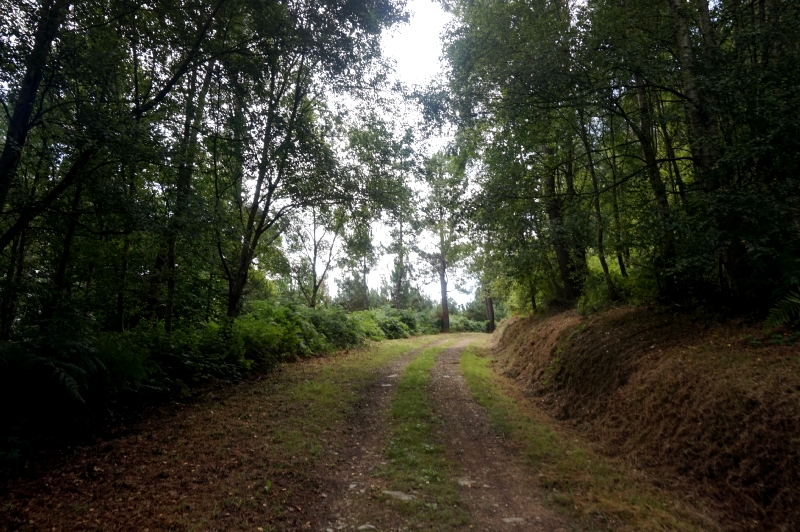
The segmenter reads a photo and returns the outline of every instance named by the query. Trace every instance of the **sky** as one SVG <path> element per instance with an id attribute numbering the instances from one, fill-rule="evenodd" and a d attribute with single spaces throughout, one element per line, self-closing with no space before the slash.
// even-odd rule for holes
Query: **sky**
<path id="1" fill-rule="evenodd" d="M 409 23 L 400 26 L 384 35 L 382 41 L 383 55 L 396 61 L 396 77 L 409 85 L 424 84 L 437 74 L 442 68 L 440 58 L 442 46 L 440 36 L 447 23 L 452 20 L 452 16 L 444 11 L 439 3 L 429 0 L 410 0 L 407 9 L 411 16 Z"/>
<path id="2" fill-rule="evenodd" d="M 452 19 L 452 15 L 444 11 L 439 3 L 431 0 L 410 0 L 406 6 L 410 16 L 408 23 L 400 25 L 382 36 L 382 51 L 384 56 L 395 62 L 395 78 L 407 86 L 425 85 L 439 74 L 443 68 L 441 60 L 442 47 L 441 34 L 447 25 Z M 394 255 L 384 255 L 368 277 L 368 283 L 371 288 L 379 288 L 382 277 L 388 279 L 393 266 Z M 426 284 L 421 278 L 419 283 L 423 292 L 435 301 L 439 301 L 441 297 L 438 280 Z M 461 304 L 471 301 L 474 297 L 473 293 L 465 294 L 455 290 L 454 283 L 450 282 L 449 297 Z M 389 244 L 388 228 L 384 227 L 374 227 L 374 236 L 378 242 L 385 245 Z M 442 145 L 447 139 L 438 138 L 431 141 L 437 147 Z M 337 269 L 332 274 L 335 283 L 342 272 Z"/>

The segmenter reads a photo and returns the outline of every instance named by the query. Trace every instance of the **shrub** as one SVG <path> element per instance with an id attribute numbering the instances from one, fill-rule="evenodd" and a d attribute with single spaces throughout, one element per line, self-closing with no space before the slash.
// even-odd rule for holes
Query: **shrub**
<path id="1" fill-rule="evenodd" d="M 488 327 L 488 321 L 476 321 L 469 319 L 462 315 L 450 315 L 450 332 L 486 332 Z"/>

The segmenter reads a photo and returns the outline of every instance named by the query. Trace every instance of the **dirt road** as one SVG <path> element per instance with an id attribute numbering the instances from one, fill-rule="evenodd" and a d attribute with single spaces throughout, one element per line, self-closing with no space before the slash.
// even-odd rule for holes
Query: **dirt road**
<path id="1" fill-rule="evenodd" d="M 125 436 L 77 448 L 33 465 L 22 475 L 9 481 L 0 495 L 2 530 L 413 530 L 557 531 L 570 529 L 565 520 L 542 506 L 534 471 L 528 467 L 492 428 L 486 412 L 472 399 L 459 369 L 459 355 L 469 343 L 481 340 L 481 335 L 464 334 L 386 343 L 368 351 L 289 365 L 267 379 L 250 381 L 208 396 L 131 428 Z M 435 450 L 435 472 L 423 471 L 420 481 L 404 492 L 392 489 L 397 483 L 387 453 L 399 428 L 390 411 L 407 367 L 422 354 L 431 362 L 419 371 L 430 383 L 415 392 L 417 404 L 434 412 L 423 420 L 430 425 L 424 445 Z"/>

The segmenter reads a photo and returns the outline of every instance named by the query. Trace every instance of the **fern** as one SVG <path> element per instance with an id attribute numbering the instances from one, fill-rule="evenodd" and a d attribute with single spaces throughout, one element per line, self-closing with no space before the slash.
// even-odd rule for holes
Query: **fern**
<path id="1" fill-rule="evenodd" d="M 76 376 L 84 377 L 80 380 L 85 380 L 86 373 L 83 369 L 73 364 L 57 363 L 50 363 L 52 375 L 61 388 L 70 399 L 81 404 L 87 404 L 82 394 L 82 387 Z M 68 368 L 72 373 L 68 372 Z"/>
<path id="2" fill-rule="evenodd" d="M 770 312 L 765 323 L 765 333 L 768 334 L 772 332 L 796 318 L 800 315 L 800 290 L 795 290 L 788 293 L 788 295 L 777 304 Z"/>

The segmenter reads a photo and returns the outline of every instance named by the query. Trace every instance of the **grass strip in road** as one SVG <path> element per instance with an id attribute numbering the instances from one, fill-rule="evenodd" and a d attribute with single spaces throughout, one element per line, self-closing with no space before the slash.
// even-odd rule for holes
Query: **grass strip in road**
<path id="1" fill-rule="evenodd" d="M 385 451 L 390 464 L 381 472 L 395 490 L 416 496 L 414 500 L 406 501 L 387 499 L 387 503 L 393 504 L 398 511 L 404 513 L 409 524 L 423 530 L 443 530 L 462 526 L 468 523 L 468 517 L 464 507 L 460 504 L 458 491 L 453 479 L 457 472 L 457 465 L 446 459 L 444 449 L 436 435 L 436 426 L 440 423 L 434 414 L 429 395 L 432 369 L 440 352 L 447 348 L 448 344 L 425 349 L 408 366 L 398 382 L 397 391 L 390 407 L 393 424 L 392 436 Z"/>
<path id="2" fill-rule="evenodd" d="M 480 404 L 487 409 L 495 429 L 523 449 L 528 462 L 538 470 L 538 479 L 547 504 L 575 519 L 583 530 L 648 531 L 697 531 L 717 528 L 708 519 L 672 494 L 653 487 L 623 465 L 599 455 L 544 415 L 522 398 L 517 390 L 491 369 L 488 350 L 472 345 L 461 354 L 460 364 L 470 391 Z"/>

